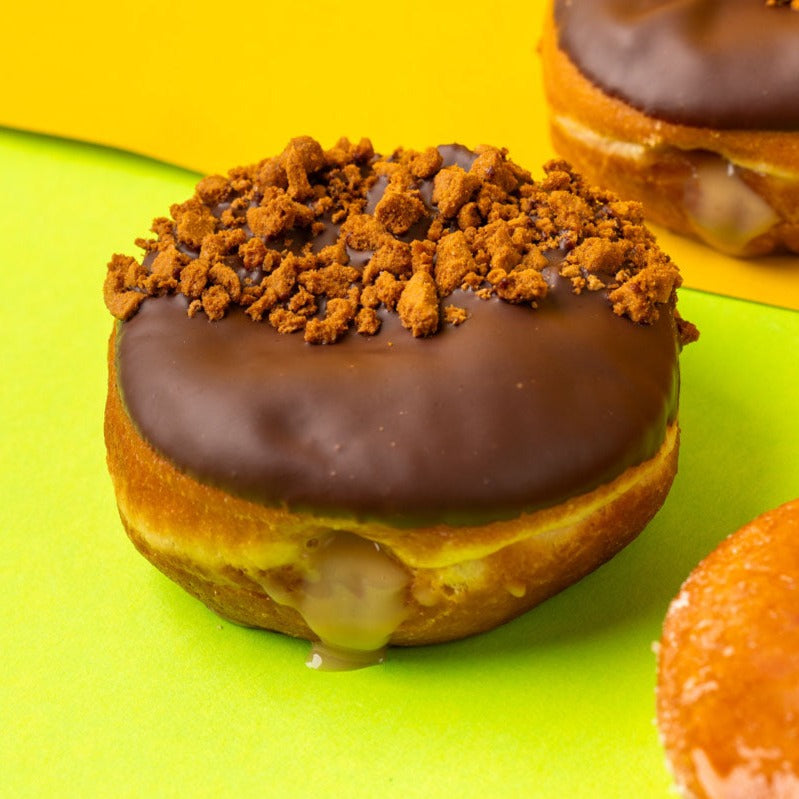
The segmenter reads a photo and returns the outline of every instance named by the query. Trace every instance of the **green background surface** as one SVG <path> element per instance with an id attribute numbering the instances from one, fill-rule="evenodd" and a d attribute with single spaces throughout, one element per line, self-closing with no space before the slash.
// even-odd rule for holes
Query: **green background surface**
<path id="1" fill-rule="evenodd" d="M 799 313 L 692 291 L 681 291 L 680 311 L 702 329 L 702 339 L 683 353 L 681 472 L 663 509 L 638 540 L 607 566 L 531 613 L 487 635 L 442 646 L 392 651 L 385 665 L 351 673 L 316 673 L 304 667 L 305 643 L 230 625 L 182 592 L 136 554 L 121 528 L 105 467 L 102 437 L 106 341 L 112 324 L 100 297 L 105 265 L 113 251 L 135 252 L 131 241 L 148 230 L 150 220 L 190 194 L 197 176 L 165 165 L 97 147 L 0 130 L 0 206 L 2 351 L 0 509 L 2 601 L 0 707 L 0 795 L 14 796 L 527 797 L 673 797 L 654 725 L 655 642 L 668 604 L 693 566 L 726 535 L 760 512 L 799 495 Z"/>

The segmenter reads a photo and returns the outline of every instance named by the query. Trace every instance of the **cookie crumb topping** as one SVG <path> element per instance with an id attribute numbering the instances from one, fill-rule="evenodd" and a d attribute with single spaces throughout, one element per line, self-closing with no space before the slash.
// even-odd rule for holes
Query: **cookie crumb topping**
<path id="1" fill-rule="evenodd" d="M 507 158 L 507 150 L 482 145 L 472 152 L 456 145 L 417 151 L 398 149 L 389 157 L 377 156 L 367 138 L 355 144 L 344 138 L 328 151 L 309 136 L 293 139 L 279 156 L 201 179 L 192 198 L 170 208 L 170 217 L 153 220 L 153 238 L 136 240 L 145 253 L 141 260 L 116 253 L 109 263 L 103 293 L 108 310 L 119 320 L 131 319 L 147 297 L 181 293 L 189 300 L 188 315 L 204 314 L 211 320 L 220 320 L 233 305 L 241 306 L 254 321 L 267 323 L 282 333 L 302 332 L 307 343 L 333 344 L 352 329 L 362 335 L 377 335 L 381 326 L 380 308 L 397 313 L 403 326 L 417 337 L 434 335 L 442 325 L 468 324 L 468 313 L 448 298 L 458 289 L 535 308 L 548 292 L 547 269 L 555 269 L 571 283 L 573 292 L 606 290 L 613 312 L 645 325 L 658 317 L 658 305 L 672 302 L 681 280 L 677 268 L 659 248 L 644 224 L 640 204 L 620 201 L 608 191 L 588 187 L 565 161 L 549 161 L 539 182 Z M 677 318 L 683 344 L 697 337 L 695 328 Z"/>

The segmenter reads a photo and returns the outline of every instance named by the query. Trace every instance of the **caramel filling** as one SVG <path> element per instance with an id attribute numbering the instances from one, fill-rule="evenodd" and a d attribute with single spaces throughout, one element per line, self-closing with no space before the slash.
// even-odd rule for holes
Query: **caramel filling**
<path id="1" fill-rule="evenodd" d="M 335 531 L 318 538 L 309 540 L 304 554 L 295 566 L 302 575 L 298 582 L 289 582 L 277 576 L 268 576 L 262 580 L 264 588 L 273 600 L 293 608 L 300 613 L 308 626 L 320 639 L 312 648 L 306 663 L 310 668 L 333 671 L 359 668 L 382 662 L 388 640 L 407 614 L 405 598 L 409 575 L 377 544 L 346 531 Z"/>
<path id="2" fill-rule="evenodd" d="M 745 250 L 747 244 L 767 232 L 780 221 L 780 217 L 769 204 L 742 179 L 740 168 L 720 157 L 710 154 L 695 154 L 692 160 L 694 164 L 693 173 L 685 185 L 685 208 L 698 236 L 721 250 L 736 254 Z"/>

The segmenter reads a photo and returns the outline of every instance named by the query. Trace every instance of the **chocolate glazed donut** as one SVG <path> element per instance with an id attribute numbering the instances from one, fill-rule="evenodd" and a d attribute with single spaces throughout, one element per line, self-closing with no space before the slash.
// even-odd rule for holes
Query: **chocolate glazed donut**
<path id="1" fill-rule="evenodd" d="M 608 311 L 606 297 L 594 294 L 573 295 L 564 279 L 552 277 L 556 287 L 537 311 L 532 331 L 530 310 L 496 300 L 484 301 L 466 292 L 456 298 L 471 314 L 468 323 L 419 340 L 403 331 L 396 316 L 385 314 L 384 329 L 376 338 L 351 335 L 331 347 L 320 348 L 254 323 L 238 310 L 220 325 L 186 315 L 187 301 L 181 296 L 152 299 L 119 332 L 116 357 L 122 398 L 143 437 L 172 462 L 203 481 L 259 503 L 329 514 L 353 514 L 407 527 L 425 524 L 481 524 L 537 510 L 590 490 L 655 454 L 678 410 L 675 322 L 664 313 L 651 327 L 636 326 Z"/>
<path id="2" fill-rule="evenodd" d="M 143 262 L 115 255 L 106 285 L 106 300 L 119 319 L 110 341 L 106 432 L 108 459 L 123 523 L 135 545 L 158 567 L 219 613 L 237 622 L 319 640 L 310 664 L 330 668 L 375 662 L 386 643 L 413 644 L 448 640 L 489 629 L 535 605 L 605 561 L 640 532 L 665 498 L 677 467 L 678 351 L 696 332 L 673 311 L 678 273 L 628 206 L 605 193 L 591 191 L 559 161 L 547 166 L 548 177 L 539 185 L 493 147 L 474 153 L 456 145 L 388 157 L 322 151 L 299 139 L 278 159 L 201 182 L 194 200 L 172 208 L 174 221 L 157 220 Z M 314 157 L 294 185 L 317 199 L 299 205 L 282 165 L 310 149 Z M 252 229 L 293 215 L 295 222 L 267 235 Z M 334 195 L 346 216 L 327 201 Z"/>
<path id="3" fill-rule="evenodd" d="M 799 83 L 799 13 L 783 3 L 770 6 L 763 0 L 554 0 L 542 47 L 547 92 L 552 110 L 552 135 L 556 148 L 591 178 L 631 198 L 642 200 L 650 219 L 735 255 L 757 255 L 786 249 L 797 251 L 799 220 Z"/>

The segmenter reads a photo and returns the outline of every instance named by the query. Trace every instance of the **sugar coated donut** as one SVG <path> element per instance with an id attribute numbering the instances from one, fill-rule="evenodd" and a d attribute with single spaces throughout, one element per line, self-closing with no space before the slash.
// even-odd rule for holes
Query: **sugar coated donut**
<path id="1" fill-rule="evenodd" d="M 764 514 L 728 538 L 694 570 L 669 608 L 659 649 L 657 707 L 658 725 L 681 795 L 698 799 L 796 799 L 799 795 L 799 499 Z"/>
<path id="2" fill-rule="evenodd" d="M 545 85 L 551 112 L 551 134 L 556 149 L 590 180 L 643 203 L 648 219 L 734 255 L 752 256 L 781 251 L 799 252 L 799 54 L 799 4 L 761 0 L 552 0 L 542 43 Z"/>
<path id="3" fill-rule="evenodd" d="M 161 570 L 228 619 L 318 641 L 311 662 L 327 667 L 374 661 L 387 643 L 408 645 L 444 641 L 487 630 L 523 612 L 597 567 L 637 535 L 663 502 L 677 468 L 679 349 L 697 334 L 674 310 L 679 273 L 641 222 L 640 208 L 588 187 L 564 162 L 551 162 L 538 182 L 497 148 L 451 145 L 378 157 L 369 142 L 340 141 L 327 152 L 313 139 L 297 138 L 277 157 L 200 180 L 194 196 L 155 221 L 141 260 L 118 254 L 111 259 L 103 293 L 116 321 L 108 350 L 109 379 L 105 429 L 108 461 L 122 521 L 136 547 Z"/>

